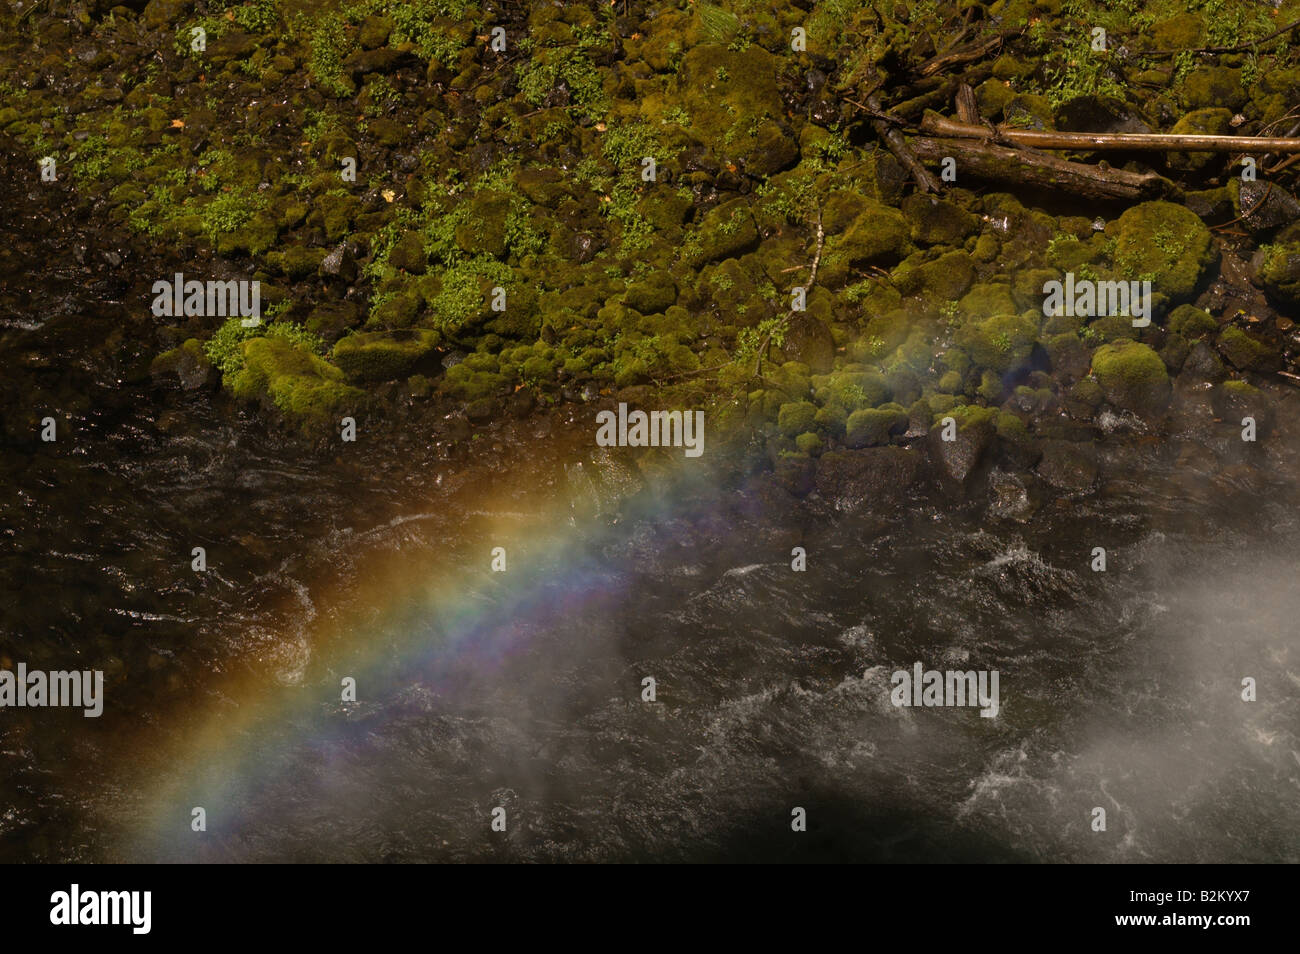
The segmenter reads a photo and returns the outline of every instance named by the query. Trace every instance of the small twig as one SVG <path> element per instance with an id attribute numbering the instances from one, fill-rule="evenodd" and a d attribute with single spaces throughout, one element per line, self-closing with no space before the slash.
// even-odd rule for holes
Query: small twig
<path id="1" fill-rule="evenodd" d="M 48 1 L 46 0 L 35 0 L 35 2 L 22 13 L 17 19 L 16 23 L 21 23 L 25 18 L 39 7 Z"/>

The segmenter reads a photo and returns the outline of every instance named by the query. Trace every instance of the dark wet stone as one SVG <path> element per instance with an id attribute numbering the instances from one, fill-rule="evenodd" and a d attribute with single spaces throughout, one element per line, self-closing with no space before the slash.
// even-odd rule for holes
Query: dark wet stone
<path id="1" fill-rule="evenodd" d="M 1300 204 L 1292 194 L 1280 185 L 1260 180 L 1241 182 L 1239 199 L 1242 220 L 1252 231 L 1261 231 L 1292 223 L 1300 218 Z"/>
<path id="2" fill-rule="evenodd" d="M 968 483 L 978 468 L 992 440 L 993 430 L 991 425 L 973 424 L 957 431 L 954 441 L 943 441 L 942 436 L 943 427 L 933 427 L 926 438 L 930 454 L 941 477 L 945 482 L 962 487 Z"/>
<path id="3" fill-rule="evenodd" d="M 388 47 L 383 47 L 378 49 L 358 51 L 344 60 L 343 67 L 351 72 L 354 79 L 369 73 L 390 73 L 402 66 L 413 65 L 416 61 L 413 55 Z"/>
<path id="4" fill-rule="evenodd" d="M 788 359 L 805 364 L 815 373 L 828 373 L 832 368 L 835 352 L 835 343 L 830 331 L 823 322 L 806 313 L 794 313 L 786 332 L 783 349 Z"/>
<path id="5" fill-rule="evenodd" d="M 1027 521 L 1037 509 L 1025 479 L 1017 475 L 999 470 L 995 470 L 990 474 L 989 483 L 990 503 L 988 512 L 994 517 L 1021 522 Z"/>
<path id="6" fill-rule="evenodd" d="M 1093 445 L 1060 440 L 1049 440 L 1042 443 L 1042 456 L 1035 471 L 1047 484 L 1058 490 L 1072 493 L 1090 490 L 1096 481 L 1097 473 L 1096 453 Z"/>
<path id="7" fill-rule="evenodd" d="M 1213 348 L 1206 341 L 1197 341 L 1192 345 L 1188 355 L 1183 363 L 1180 376 L 1191 380 L 1215 383 L 1223 380 L 1227 373 L 1221 360 Z"/>
<path id="8" fill-rule="evenodd" d="M 815 486 L 820 496 L 840 510 L 899 503 L 924 475 L 925 457 L 916 451 L 894 446 L 885 446 L 855 450 L 837 451 L 824 454 L 817 461 Z"/>

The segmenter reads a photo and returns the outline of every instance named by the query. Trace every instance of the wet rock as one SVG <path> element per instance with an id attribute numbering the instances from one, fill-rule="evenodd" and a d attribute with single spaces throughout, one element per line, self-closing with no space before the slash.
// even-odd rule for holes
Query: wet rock
<path id="1" fill-rule="evenodd" d="M 352 54 L 343 61 L 343 68 L 350 72 L 354 81 L 369 73 L 390 74 L 402 66 L 413 65 L 417 62 L 412 54 L 389 47 L 383 47 L 378 49 L 362 50 Z"/>
<path id="2" fill-rule="evenodd" d="M 1110 97 L 1087 95 L 1072 98 L 1060 106 L 1054 114 L 1056 129 L 1066 131 L 1104 133 L 1148 133 L 1152 131 L 1149 125 L 1136 115 L 1121 101 Z"/>
<path id="3" fill-rule="evenodd" d="M 1158 415 L 1168 405 L 1171 389 L 1165 365 L 1158 355 L 1146 345 L 1127 339 L 1122 339 L 1098 348 L 1093 357 L 1092 370 L 1105 395 L 1107 401 L 1119 408 L 1132 411 L 1146 417 Z"/>
<path id="4" fill-rule="evenodd" d="M 924 477 L 924 457 L 916 451 L 900 447 L 889 446 L 854 450 L 827 452 L 817 460 L 815 484 L 818 494 L 839 510 L 851 510 L 861 507 L 874 508 L 901 502 Z"/>
<path id="5" fill-rule="evenodd" d="M 1282 358 L 1277 349 L 1266 341 L 1241 329 L 1235 325 L 1228 325 L 1223 328 L 1217 339 L 1217 345 L 1221 354 L 1237 369 L 1261 372 L 1281 370 Z"/>
<path id="6" fill-rule="evenodd" d="M 355 256 L 346 242 L 339 245 L 322 259 L 319 270 L 325 275 L 339 278 L 346 282 L 355 281 L 357 274 L 357 266 Z"/>
<path id="7" fill-rule="evenodd" d="M 1274 299 L 1287 303 L 1300 303 L 1300 242 L 1288 242 L 1259 249 L 1251 259 L 1250 268 L 1253 278 Z"/>
<path id="8" fill-rule="evenodd" d="M 1096 451 L 1091 445 L 1072 441 L 1050 440 L 1042 443 L 1042 457 L 1036 468 L 1036 473 L 1050 486 L 1065 493 L 1081 493 L 1090 490 L 1095 483 L 1097 475 Z"/>
<path id="9" fill-rule="evenodd" d="M 1292 193 L 1277 183 L 1256 180 L 1241 182 L 1237 198 L 1241 218 L 1252 231 L 1265 231 L 1300 220 L 1300 203 Z"/>
<path id="10" fill-rule="evenodd" d="M 1027 521 L 1037 509 L 1024 478 L 995 468 L 990 474 L 988 486 L 990 498 L 989 513 L 993 517 L 1021 522 Z"/>
<path id="11" fill-rule="evenodd" d="M 816 485 L 818 471 L 816 463 L 808 456 L 787 456 L 778 460 L 773 469 L 773 477 L 778 486 L 791 495 L 800 497 L 805 496 L 813 490 Z"/>
<path id="12" fill-rule="evenodd" d="M 1221 383 L 1214 389 L 1212 399 L 1215 413 L 1230 425 L 1237 426 L 1245 417 L 1252 417 L 1256 420 L 1257 434 L 1264 429 L 1264 425 L 1271 423 L 1271 408 L 1265 394 L 1244 380 L 1229 380 Z"/>
<path id="13" fill-rule="evenodd" d="M 978 407 L 959 407 L 931 428 L 926 440 L 927 449 L 940 477 L 946 484 L 960 488 L 966 486 L 976 473 L 992 442 L 995 432 L 994 421 L 997 413 L 994 409 Z M 944 432 L 952 432 L 953 440 L 944 440 Z M 950 416 L 952 424 L 946 423 Z"/>
<path id="14" fill-rule="evenodd" d="M 160 381 L 175 376 L 184 390 L 192 390 L 205 387 L 214 382 L 216 375 L 215 369 L 205 353 L 201 343 L 197 339 L 189 338 L 180 346 L 164 353 L 155 358 L 150 366 L 150 373 Z"/>
<path id="15" fill-rule="evenodd" d="M 788 359 L 807 365 L 814 373 L 824 373 L 830 371 L 833 365 L 835 349 L 834 339 L 828 327 L 811 314 L 797 312 L 791 315 L 786 331 L 783 350 Z"/>

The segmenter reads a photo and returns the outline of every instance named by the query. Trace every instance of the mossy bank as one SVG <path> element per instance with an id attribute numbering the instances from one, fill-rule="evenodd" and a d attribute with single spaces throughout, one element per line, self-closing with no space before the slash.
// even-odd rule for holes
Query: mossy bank
<path id="1" fill-rule="evenodd" d="M 0 0 L 0 129 L 29 149 L 34 188 L 43 157 L 104 222 L 169 250 L 178 270 L 217 269 L 262 283 L 263 325 L 203 316 L 168 319 L 155 373 L 167 386 L 211 387 L 311 434 L 335 433 L 341 416 L 399 418 L 412 403 L 441 401 L 471 422 L 579 401 L 708 408 L 711 428 L 757 435 L 772 466 L 798 475 L 820 456 L 927 440 L 946 417 L 1008 459 L 1030 467 L 1046 442 L 1086 440 L 1107 413 L 1163 428 L 1181 379 L 1213 389 L 1221 406 L 1239 407 L 1262 377 L 1291 372 L 1297 351 L 1293 313 L 1300 296 L 1300 229 L 1291 192 L 1296 166 L 1259 174 L 1274 187 L 1263 200 L 1228 155 L 1117 156 L 1111 162 L 1168 176 L 1167 198 L 1131 205 L 1092 205 L 956 177 L 939 196 L 922 195 L 857 104 L 873 91 L 902 116 L 949 109 L 958 81 L 972 86 L 983 118 L 1037 128 L 1283 134 L 1300 118 L 1300 66 L 1287 41 L 1248 45 L 1300 17 L 1298 0 L 1228 8 L 1211 0 L 937 2 L 511 4 L 159 0 L 116 5 L 95 0 L 57 14 L 26 0 Z M 1136 328 L 1128 315 L 1044 315 L 1043 286 L 1070 273 L 1080 280 L 1152 282 L 1152 322 Z M 932 76 L 926 62 L 983 43 L 990 52 Z M 1107 51 L 1090 48 L 1096 27 L 1107 30 Z"/>

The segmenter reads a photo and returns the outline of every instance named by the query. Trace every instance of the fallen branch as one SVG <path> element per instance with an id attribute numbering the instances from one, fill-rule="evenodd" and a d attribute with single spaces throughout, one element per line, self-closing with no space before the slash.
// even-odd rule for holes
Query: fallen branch
<path id="1" fill-rule="evenodd" d="M 947 157 L 956 158 L 960 169 L 976 177 L 1066 191 L 1097 199 L 1135 200 L 1157 196 L 1170 191 L 1171 183 L 1155 173 L 1138 174 L 1106 166 L 1072 162 L 1048 154 L 1001 146 L 986 140 L 915 137 L 909 143 L 916 155 L 930 162 L 938 162 Z"/>
<path id="2" fill-rule="evenodd" d="M 880 138 L 910 173 L 923 192 L 936 193 L 941 191 L 940 183 L 921 163 L 909 148 L 902 134 L 884 119 L 878 118 L 885 112 L 878 98 L 873 94 L 865 98 L 867 110 L 872 117 L 871 123 Z"/>
<path id="3" fill-rule="evenodd" d="M 1003 140 L 1019 145 L 1043 149 L 1060 149 L 1076 151 L 1105 151 L 1110 150 L 1257 153 L 1300 153 L 1300 138 L 1168 134 L 1148 133 L 1089 133 L 1028 130 L 1004 125 L 991 127 L 963 123 L 930 113 L 923 118 L 920 127 L 922 133 L 934 136 L 992 141 Z"/>
<path id="4" fill-rule="evenodd" d="M 958 64 L 980 59 L 992 51 L 1003 43 L 1004 36 L 997 35 L 968 48 L 933 57 L 920 65 L 916 72 L 922 77 L 927 77 L 938 73 L 948 67 Z"/>

